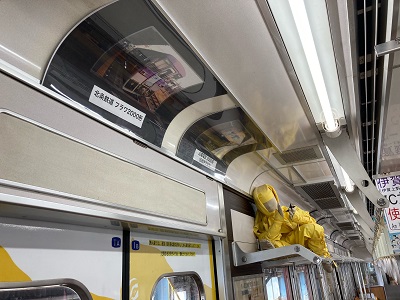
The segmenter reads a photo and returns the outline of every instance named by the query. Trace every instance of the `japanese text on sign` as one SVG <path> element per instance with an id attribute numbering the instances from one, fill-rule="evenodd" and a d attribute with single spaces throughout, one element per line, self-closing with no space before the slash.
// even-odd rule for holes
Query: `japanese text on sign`
<path id="1" fill-rule="evenodd" d="M 191 252 L 175 251 L 161 251 L 161 256 L 196 256 L 196 254 L 195 252 Z"/>
<path id="2" fill-rule="evenodd" d="M 201 244 L 196 243 L 178 242 L 165 241 L 157 240 L 149 240 L 149 245 L 152 246 L 159 246 L 176 247 L 195 248 L 201 248 Z"/>
<path id="3" fill-rule="evenodd" d="M 104 90 L 94 85 L 89 98 L 89 102 L 90 102 L 103 109 L 115 115 L 136 126 L 141 128 L 146 115 L 146 114 L 142 112 L 118 98 Z"/>
<path id="4" fill-rule="evenodd" d="M 390 202 L 389 207 L 385 209 L 385 215 L 388 227 L 389 232 L 392 233 L 400 232 L 400 176 L 388 176 L 390 177 L 381 178 L 376 180 L 376 185 L 378 189 Z"/>
<path id="5" fill-rule="evenodd" d="M 207 155 L 200 151 L 196 149 L 194 154 L 193 159 L 194 160 L 198 162 L 204 166 L 212 170 L 213 171 L 215 170 L 217 163 L 218 162 Z"/>

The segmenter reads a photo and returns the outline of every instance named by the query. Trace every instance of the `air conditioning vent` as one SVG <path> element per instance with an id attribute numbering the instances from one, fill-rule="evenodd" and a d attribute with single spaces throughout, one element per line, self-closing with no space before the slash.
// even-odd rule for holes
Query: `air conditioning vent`
<path id="1" fill-rule="evenodd" d="M 345 231 L 354 230 L 356 229 L 354 223 L 352 222 L 342 222 L 340 223 L 336 223 L 336 224 L 341 230 Z"/>
<path id="2" fill-rule="evenodd" d="M 336 197 L 336 195 L 329 182 L 323 182 L 321 183 L 313 184 L 302 186 L 302 188 L 312 199 L 316 200 L 320 200 L 328 198 Z"/>
<path id="3" fill-rule="evenodd" d="M 273 154 L 276 159 L 283 165 L 286 165 L 296 163 L 309 161 L 323 158 L 322 154 L 317 145 L 312 147 L 303 148 L 299 149 L 295 149 L 279 153 L 275 153 Z"/>
<path id="4" fill-rule="evenodd" d="M 314 203 L 320 208 L 324 210 L 327 209 L 332 209 L 345 207 L 340 196 L 339 192 L 333 182 L 332 180 L 327 182 L 323 182 L 299 186 L 295 187 L 298 192 L 307 199 Z"/>
<path id="5" fill-rule="evenodd" d="M 321 208 L 322 209 L 332 209 L 336 208 L 341 207 L 341 204 L 339 200 L 335 197 L 330 197 L 332 198 L 326 198 L 321 200 L 317 200 L 316 202 Z"/>

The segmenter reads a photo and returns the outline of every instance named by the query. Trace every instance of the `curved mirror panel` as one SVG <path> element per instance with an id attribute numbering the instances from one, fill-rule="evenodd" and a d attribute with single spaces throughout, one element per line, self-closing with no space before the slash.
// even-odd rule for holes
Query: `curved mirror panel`
<path id="1" fill-rule="evenodd" d="M 220 174 L 225 176 L 227 168 L 232 161 L 241 155 L 251 152 L 272 147 L 272 145 L 244 112 L 241 108 L 234 108 L 210 115 L 193 124 L 186 132 L 183 136 L 178 146 L 177 156 L 203 170 L 207 172 L 212 173 L 217 177 Z"/>
<path id="2" fill-rule="evenodd" d="M 168 275 L 162 278 L 157 282 L 152 295 L 151 299 L 154 300 L 204 300 L 205 298 L 204 290 L 203 285 L 200 279 L 197 274 L 182 274 L 180 275 Z"/>
<path id="3" fill-rule="evenodd" d="M 160 147 L 166 129 L 173 118 L 186 107 L 198 101 L 226 94 L 225 90 L 216 79 L 151 3 L 145 0 L 137 1 L 121 0 L 105 7 L 85 19 L 72 30 L 56 51 L 48 67 L 43 83 L 47 87 L 82 105 L 93 116 L 103 118 L 131 132 L 149 142 Z"/>

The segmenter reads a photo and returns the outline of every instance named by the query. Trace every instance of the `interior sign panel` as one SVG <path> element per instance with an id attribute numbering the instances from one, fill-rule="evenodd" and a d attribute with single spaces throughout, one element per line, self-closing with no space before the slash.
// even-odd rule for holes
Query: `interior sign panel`
<path id="1" fill-rule="evenodd" d="M 132 106 L 95 85 L 93 88 L 89 98 L 89 102 L 90 102 L 115 115 L 127 121 L 140 128 L 141 128 L 146 115 Z"/>
<path id="2" fill-rule="evenodd" d="M 194 160 L 198 162 L 202 165 L 208 168 L 213 171 L 215 170 L 217 163 L 218 162 L 207 155 L 197 149 L 196 149 L 194 154 L 193 159 Z"/>

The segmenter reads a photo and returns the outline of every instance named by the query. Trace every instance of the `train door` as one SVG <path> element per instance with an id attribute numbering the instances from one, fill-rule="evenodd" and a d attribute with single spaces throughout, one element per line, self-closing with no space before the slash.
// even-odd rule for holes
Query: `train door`
<path id="1" fill-rule="evenodd" d="M 130 295 L 130 299 L 175 300 L 181 300 L 185 299 L 196 300 L 216 300 L 216 290 L 214 276 L 214 267 L 212 241 L 205 239 L 201 239 L 195 234 L 163 229 L 154 227 L 148 227 L 145 232 L 141 232 L 134 228 L 130 234 L 130 273 L 129 277 Z"/>
<path id="2" fill-rule="evenodd" d="M 101 228 L 95 228 L 50 222 L 11 218 L 1 218 L 0 229 L 0 260 L 1 264 L 0 273 L 0 299 L 54 299 L 58 296 L 64 296 L 68 299 L 92 299 L 97 300 L 120 299 L 121 295 L 122 265 L 122 231 L 119 225 L 106 224 Z"/>

